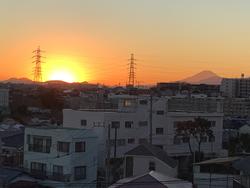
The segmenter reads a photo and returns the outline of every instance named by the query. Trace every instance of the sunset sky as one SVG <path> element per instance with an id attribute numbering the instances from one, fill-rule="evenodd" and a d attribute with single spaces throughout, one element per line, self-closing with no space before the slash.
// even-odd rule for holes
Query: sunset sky
<path id="1" fill-rule="evenodd" d="M 32 51 L 36 49 L 38 45 L 43 49 L 46 63 L 42 65 L 44 80 L 65 78 L 69 81 L 86 81 L 96 83 L 103 83 L 113 85 L 126 83 L 128 74 L 127 65 L 130 54 L 134 53 L 137 60 L 136 80 L 141 84 L 147 84 L 162 81 L 173 81 L 181 79 L 204 70 L 211 70 L 223 77 L 239 77 L 242 72 L 250 76 L 250 0 L 245 0 L 123 0 L 0 0 L 0 81 L 12 77 L 27 77 L 32 79 Z"/>

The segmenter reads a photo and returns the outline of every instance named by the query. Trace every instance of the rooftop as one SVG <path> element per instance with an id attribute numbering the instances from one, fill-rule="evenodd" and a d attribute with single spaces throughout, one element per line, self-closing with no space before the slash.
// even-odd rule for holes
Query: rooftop
<path id="1" fill-rule="evenodd" d="M 124 154 L 127 155 L 133 155 L 138 156 L 136 155 L 145 156 L 153 156 L 162 161 L 173 168 L 177 166 L 177 161 L 176 161 L 170 157 L 168 155 L 165 151 L 158 147 L 154 146 L 150 144 L 142 144 L 129 151 Z"/>
<path id="2" fill-rule="evenodd" d="M 240 159 L 240 157 L 227 157 L 225 158 L 217 158 L 204 161 L 197 163 L 195 163 L 195 165 L 199 165 L 214 164 L 218 164 L 231 163 L 235 161 Z"/>
<path id="3" fill-rule="evenodd" d="M 153 171 L 149 172 L 149 173 L 134 177 L 122 179 L 117 182 L 109 187 L 110 188 L 136 188 L 140 187 L 147 188 L 153 188 L 151 187 L 158 188 L 192 188 L 192 183 L 179 179 L 170 177 L 160 173 Z"/>

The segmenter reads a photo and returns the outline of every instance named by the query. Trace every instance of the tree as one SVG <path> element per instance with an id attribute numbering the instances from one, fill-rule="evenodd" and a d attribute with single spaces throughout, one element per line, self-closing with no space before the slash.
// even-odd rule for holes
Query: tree
<path id="1" fill-rule="evenodd" d="M 41 93 L 40 95 L 40 99 L 43 106 L 43 107 L 53 110 L 62 110 L 63 106 L 63 100 L 59 91 L 55 89 L 50 89 L 46 91 Z"/>
<path id="2" fill-rule="evenodd" d="M 193 139 L 197 142 L 198 146 L 198 153 L 199 157 L 198 158 L 200 162 L 201 156 L 201 146 L 204 140 L 208 137 L 210 141 L 211 140 L 214 139 L 214 136 L 211 123 L 206 119 L 198 117 L 193 121 L 186 121 L 178 122 L 176 126 L 176 131 L 175 135 L 181 137 L 187 141 L 188 143 L 190 152 L 193 157 L 194 153 L 193 149 L 191 145 L 191 139 Z"/>

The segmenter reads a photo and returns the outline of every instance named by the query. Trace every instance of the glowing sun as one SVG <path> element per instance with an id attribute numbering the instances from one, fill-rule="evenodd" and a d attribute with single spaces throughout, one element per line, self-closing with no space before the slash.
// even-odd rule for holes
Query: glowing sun
<path id="1" fill-rule="evenodd" d="M 63 57 L 57 56 L 53 57 L 49 57 L 44 65 L 44 69 L 45 80 L 59 80 L 64 81 L 69 83 L 76 82 L 81 82 L 86 81 L 87 78 L 86 73 L 86 69 L 84 65 L 84 60 L 70 57 Z"/>
<path id="2" fill-rule="evenodd" d="M 75 75 L 71 73 L 71 72 L 63 70 L 58 70 L 54 72 L 53 72 L 50 77 L 49 80 L 59 80 L 71 83 L 76 81 L 74 76 Z"/>

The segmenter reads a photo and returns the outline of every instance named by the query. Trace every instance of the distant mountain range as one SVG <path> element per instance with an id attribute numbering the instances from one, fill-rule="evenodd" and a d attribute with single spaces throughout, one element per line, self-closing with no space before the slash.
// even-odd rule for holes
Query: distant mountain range
<path id="1" fill-rule="evenodd" d="M 211 71 L 203 71 L 194 75 L 178 81 L 179 82 L 184 82 L 192 84 L 203 84 L 218 85 L 221 83 L 222 77 L 218 76 L 218 75 Z M 11 78 L 0 82 L 5 83 L 24 84 L 31 84 L 35 83 L 31 80 L 27 78 Z M 66 82 L 58 80 L 53 80 L 55 81 L 48 81 L 45 83 L 49 83 L 53 84 L 58 83 L 56 84 L 62 83 L 60 84 L 66 83 Z M 88 82 L 83 82 L 83 84 L 86 84 Z"/>
<path id="2" fill-rule="evenodd" d="M 27 78 L 9 78 L 9 79 L 1 81 L 0 82 L 3 83 L 21 84 L 34 84 L 35 82 Z M 70 83 L 60 80 L 48 80 L 50 81 L 46 81 L 43 83 L 52 84 L 68 84 Z M 86 82 L 81 82 L 81 84 L 88 84 L 88 82 L 84 81 Z"/>
<path id="3" fill-rule="evenodd" d="M 204 84 L 217 85 L 221 84 L 222 77 L 218 76 L 218 75 L 211 71 L 203 71 L 201 72 L 196 74 L 192 76 L 191 76 L 179 81 L 180 82 L 184 82 L 192 84 Z"/>
<path id="4" fill-rule="evenodd" d="M 12 78 L 5 80 L 1 81 L 2 83 L 6 83 L 21 84 L 33 84 L 33 81 L 27 78 Z"/>

